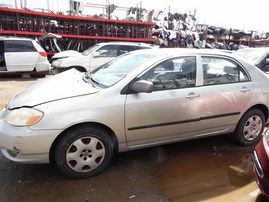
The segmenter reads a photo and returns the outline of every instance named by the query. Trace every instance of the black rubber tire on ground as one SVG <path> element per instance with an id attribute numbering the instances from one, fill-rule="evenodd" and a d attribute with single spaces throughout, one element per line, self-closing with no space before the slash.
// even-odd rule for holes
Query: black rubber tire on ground
<path id="1" fill-rule="evenodd" d="M 261 110 L 257 109 L 253 109 L 245 113 L 239 122 L 235 131 L 234 135 L 239 143 L 240 144 L 244 146 L 253 145 L 255 144 L 261 139 L 265 124 L 265 116 Z"/>
<path id="2" fill-rule="evenodd" d="M 99 174 L 106 169 L 112 158 L 113 154 L 113 145 L 112 141 L 110 137 L 106 131 L 100 127 L 92 126 L 83 126 L 81 127 L 77 127 L 67 132 L 58 142 L 56 146 L 55 153 L 55 161 L 57 166 L 62 173 L 66 176 L 70 178 L 77 179 L 88 178 Z"/>

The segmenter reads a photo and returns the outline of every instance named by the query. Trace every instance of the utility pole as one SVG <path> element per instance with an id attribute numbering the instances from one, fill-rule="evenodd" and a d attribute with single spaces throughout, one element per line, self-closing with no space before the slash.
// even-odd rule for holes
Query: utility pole
<path id="1" fill-rule="evenodd" d="M 49 4 L 49 0 L 47 0 L 47 6 L 49 11 L 49 6 L 50 8 Z"/>
<path id="2" fill-rule="evenodd" d="M 139 15 L 139 21 L 143 20 L 142 19 L 142 2 L 140 2 Z"/>
<path id="3" fill-rule="evenodd" d="M 107 14 L 108 19 L 110 19 L 110 7 L 109 9 L 110 4 L 109 0 L 106 0 L 106 4 Z"/>
<path id="4" fill-rule="evenodd" d="M 22 10 L 23 8 L 23 0 L 20 0 L 20 6 Z"/>

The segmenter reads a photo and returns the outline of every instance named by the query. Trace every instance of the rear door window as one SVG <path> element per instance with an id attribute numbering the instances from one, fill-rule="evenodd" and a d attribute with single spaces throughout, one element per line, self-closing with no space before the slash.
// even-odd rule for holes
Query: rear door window
<path id="1" fill-rule="evenodd" d="M 212 57 L 208 56 L 209 57 L 202 57 L 203 71 L 203 75 L 204 85 L 209 85 L 224 84 L 228 83 L 244 82 L 249 81 L 249 78 L 246 72 L 236 63 L 230 60 L 223 58 Z"/>
<path id="2" fill-rule="evenodd" d="M 5 43 L 5 52 L 35 52 L 37 51 L 33 45 L 31 41 L 12 41 L 6 40 Z"/>

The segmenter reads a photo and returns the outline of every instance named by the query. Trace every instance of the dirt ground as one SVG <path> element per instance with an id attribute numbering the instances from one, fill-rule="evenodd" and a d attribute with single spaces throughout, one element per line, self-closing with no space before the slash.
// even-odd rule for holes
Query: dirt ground
<path id="1" fill-rule="evenodd" d="M 0 109 L 2 109 L 12 98 L 26 89 L 26 88 L 44 78 L 37 77 L 33 76 L 30 78 L 22 78 L 21 75 L 0 75 Z M 48 77 L 49 75 L 45 76 Z"/>

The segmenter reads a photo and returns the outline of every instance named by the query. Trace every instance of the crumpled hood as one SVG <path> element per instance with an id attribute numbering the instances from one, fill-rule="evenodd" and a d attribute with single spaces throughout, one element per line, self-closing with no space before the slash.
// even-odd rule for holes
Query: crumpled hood
<path id="1" fill-rule="evenodd" d="M 66 50 L 68 51 L 63 51 L 55 54 L 52 58 L 55 59 L 70 57 L 75 57 L 80 55 L 82 54 L 77 51 L 73 50 Z"/>
<path id="2" fill-rule="evenodd" d="M 12 99 L 7 107 L 11 109 L 23 106 L 33 106 L 47 102 L 66 98 L 71 97 L 95 93 L 99 91 L 98 89 L 92 87 L 91 84 L 86 83 L 82 78 L 84 74 L 74 69 L 72 69 L 45 79 L 44 80 L 33 85 L 28 88 L 20 94 L 16 96 L 13 100 Z"/>

